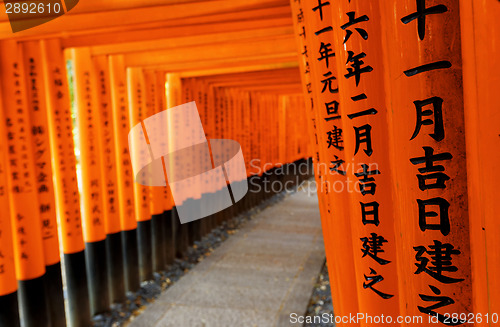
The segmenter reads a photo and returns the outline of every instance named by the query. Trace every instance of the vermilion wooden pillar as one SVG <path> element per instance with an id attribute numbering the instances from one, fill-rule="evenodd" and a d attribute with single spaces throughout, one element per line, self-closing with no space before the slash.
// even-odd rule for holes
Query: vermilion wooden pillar
<path id="1" fill-rule="evenodd" d="M 145 186 L 134 182 L 135 211 L 137 222 L 137 239 L 139 259 L 139 272 L 141 281 L 150 280 L 153 276 L 152 266 L 151 221 L 150 206 L 149 202 L 151 199 L 149 186 Z M 129 114 L 131 128 L 141 123 L 143 119 L 147 118 L 146 100 L 144 74 L 142 68 L 135 67 L 131 68 L 127 68 L 127 86 L 129 101 Z M 134 155 L 149 156 L 149 154 L 143 151 L 131 150 Z"/>
<path id="2" fill-rule="evenodd" d="M 120 214 L 118 195 L 118 184 L 117 173 L 116 154 L 117 148 L 114 139 L 115 133 L 113 123 L 113 112 L 111 96 L 110 77 L 110 73 L 107 56 L 102 55 L 91 58 L 95 72 L 94 78 L 97 89 L 97 103 L 100 125 L 101 138 L 99 140 L 102 151 L 101 173 L 103 177 L 103 199 L 104 222 L 106 237 L 105 243 L 106 247 L 110 303 L 118 303 L 125 300 L 124 272 L 123 267 L 123 258 L 121 237 Z"/>
<path id="3" fill-rule="evenodd" d="M 126 291 L 135 292 L 139 289 L 138 250 L 137 243 L 137 224 L 135 210 L 134 182 L 135 178 L 132 168 L 130 153 L 128 142 L 128 133 L 131 129 L 129 116 L 126 69 L 121 55 L 113 55 L 108 58 L 110 73 L 111 98 L 113 118 L 114 136 L 114 141 L 116 145 L 117 181 L 120 186 L 118 189 L 118 194 L 123 255 L 125 287 Z"/>
<path id="4" fill-rule="evenodd" d="M 8 163 L 7 156 L 7 143 L 5 137 L 0 137 L 0 191 L 0 205 L 3 209 L 4 214 L 0 218 L 0 247 L 2 250 L 2 257 L 0 257 L 0 267 L 3 267 L 3 272 L 0 276 L 0 325 L 17 327 L 20 326 L 18 305 L 17 284 L 15 272 L 15 268 L 12 233 L 10 217 L 10 207 L 7 180 L 8 176 L 7 167 Z M 5 120 L 1 102 L 0 104 L 0 128 L 5 129 Z"/>
<path id="5" fill-rule="evenodd" d="M 2 41 L 0 48 L 0 56 L 2 91 L 2 109 L 6 127 L 2 136 L 7 139 L 8 154 L 8 179 L 7 187 L 10 203 L 10 214 L 13 242 L 16 277 L 18 281 L 18 293 L 20 306 L 22 307 L 21 316 L 24 326 L 51 326 L 50 315 L 46 294 L 45 275 L 45 267 L 39 207 L 35 175 L 34 155 L 31 137 L 30 121 L 26 95 L 25 69 L 22 59 L 22 49 L 17 41 Z"/>
<path id="6" fill-rule="evenodd" d="M 467 153 L 467 167 L 470 222 L 474 311 L 482 321 L 476 320 L 476 326 L 497 326 L 500 303 L 500 281 L 497 277 L 500 272 L 500 250 L 498 240 L 500 225 L 497 218 L 500 207 L 497 194 L 497 184 L 500 179 L 500 173 L 496 166 L 500 160 L 500 127 L 500 123 L 498 91 L 500 87 L 500 66 L 496 63 L 500 50 L 500 2 L 496 0 L 460 0 L 460 9 L 462 42 L 465 112 L 465 130 Z"/>
<path id="7" fill-rule="evenodd" d="M 46 91 L 44 80 L 43 61 L 40 43 L 36 41 L 31 41 L 22 43 L 23 51 L 23 60 L 25 68 L 27 103 L 31 126 L 31 135 L 33 144 L 36 187 L 39 203 L 39 215 L 41 222 L 45 264 L 46 268 L 47 294 L 50 299 L 49 306 L 51 317 L 51 322 L 54 327 L 64 327 L 66 323 L 64 305 L 63 288 L 59 247 L 58 225 L 56 218 L 56 203 L 54 193 L 54 187 L 52 175 L 52 152 L 50 141 Z"/>
<path id="8" fill-rule="evenodd" d="M 313 1 L 304 3 L 298 13 L 297 20 L 304 20 L 304 29 L 300 29 L 295 33 L 305 33 L 306 41 L 298 51 L 307 59 L 303 69 L 303 76 L 309 76 L 310 80 L 306 88 L 306 92 L 311 92 L 314 98 L 310 102 L 312 109 L 312 118 L 317 131 L 316 140 L 320 154 L 316 171 L 320 178 L 318 194 L 325 197 L 324 212 L 321 213 L 327 259 L 336 315 L 341 316 L 358 313 L 358 298 L 356 290 L 356 285 L 351 234 L 350 208 L 347 203 L 350 195 L 348 189 L 352 188 L 346 175 L 346 163 L 344 140 L 341 113 L 343 109 L 338 92 L 338 68 L 335 59 L 334 40 L 331 2 L 323 6 Z"/>
<path id="9" fill-rule="evenodd" d="M 398 289 L 398 266 L 397 251 L 400 243 L 395 228 L 400 221 L 394 211 L 391 181 L 392 172 L 389 153 L 389 134 L 387 130 L 387 108 L 385 104 L 382 32 L 379 9 L 371 3 L 357 1 L 339 0 L 332 9 L 335 56 L 336 61 L 342 123 L 338 130 L 332 130 L 332 139 L 338 140 L 333 132 L 342 132 L 345 156 L 347 164 L 345 171 L 348 181 L 352 182 L 353 190 L 347 190 L 349 194 L 354 260 L 356 267 L 356 286 L 358 290 L 359 312 L 371 316 L 391 316 L 394 320 L 399 314 L 399 294 L 405 291 Z M 362 320 L 361 326 L 372 326 L 373 322 Z"/>
<path id="10" fill-rule="evenodd" d="M 49 129 L 54 167 L 54 184 L 58 217 L 64 261 L 64 274 L 67 293 L 67 302 L 68 322 L 71 326 L 80 327 L 88 326 L 90 322 L 89 295 L 88 290 L 82 224 L 80 208 L 80 194 L 78 188 L 76 165 L 76 159 L 74 149 L 72 115 L 71 113 L 69 91 L 67 80 L 66 65 L 61 44 L 59 39 L 49 39 L 41 42 L 47 103 Z"/>
<path id="11" fill-rule="evenodd" d="M 109 298 L 107 268 L 105 217 L 103 202 L 104 198 L 103 193 L 102 163 L 101 137 L 102 139 L 100 112 L 97 103 L 97 87 L 95 78 L 96 74 L 88 48 L 70 50 L 69 54 L 73 63 L 75 101 L 77 109 L 77 119 L 82 177 L 82 193 L 84 228 L 84 237 L 86 245 L 85 254 L 86 258 L 91 314 L 95 315 L 107 311 L 109 307 Z"/>
<path id="12" fill-rule="evenodd" d="M 401 315 L 421 315 L 425 324 L 431 318 L 458 324 L 463 322 L 459 314 L 472 312 L 472 292 L 467 189 L 467 175 L 465 149 L 460 31 L 459 2 L 454 0 L 425 1 L 421 0 L 389 0 L 379 2 L 382 21 L 385 83 L 389 136 L 392 143 L 392 161 L 394 201 L 397 205 L 396 216 L 400 220 L 402 245 L 397 249 L 401 253 L 399 265 Z M 455 320 L 447 319 L 445 314 L 455 314 Z M 412 322 L 406 326 L 422 326 L 422 323 Z M 368 63 L 368 58 L 358 58 L 364 62 L 364 68 Z"/>
<path id="13" fill-rule="evenodd" d="M 150 205 L 152 236 L 150 241 L 152 246 L 153 272 L 156 272 L 164 270 L 164 248 L 162 245 L 163 240 L 164 220 L 163 211 L 164 213 L 164 187 L 150 186 Z M 150 117 L 159 112 L 165 110 L 159 108 L 157 101 L 158 97 L 156 92 L 161 90 L 157 88 L 156 73 L 153 71 L 145 71 L 145 91 L 146 117 Z M 148 130 L 147 132 L 157 136 L 161 131 L 155 130 Z"/>
<path id="14" fill-rule="evenodd" d="M 164 198 L 164 217 L 165 221 L 164 226 L 164 238 L 165 264 L 166 266 L 170 265 L 173 261 L 175 257 L 175 250 L 174 223 L 173 210 L 174 206 L 173 197 L 168 185 L 163 188 Z M 158 71 L 156 80 L 157 82 L 157 90 L 156 94 L 158 112 L 169 109 L 169 105 L 167 97 L 167 91 L 166 87 L 167 75 L 163 71 Z M 169 142 L 166 138 L 164 142 Z M 162 164 L 165 164 L 164 160 Z"/>

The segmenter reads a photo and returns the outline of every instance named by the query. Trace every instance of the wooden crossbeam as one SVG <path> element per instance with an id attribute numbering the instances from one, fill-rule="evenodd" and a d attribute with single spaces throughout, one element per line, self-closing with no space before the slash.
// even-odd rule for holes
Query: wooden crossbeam
<path id="1" fill-rule="evenodd" d="M 241 57 L 247 57 L 258 56 L 265 58 L 281 55 L 292 56 L 296 54 L 295 38 L 291 35 L 287 35 L 282 37 L 275 37 L 264 40 L 233 43 L 222 43 L 215 45 L 205 45 L 148 52 L 144 53 L 132 53 L 124 55 L 126 66 L 149 66 L 160 65 L 168 63 L 180 63 L 217 60 Z"/>
<path id="2" fill-rule="evenodd" d="M 203 21 L 202 17 L 219 14 L 232 14 L 249 10 L 285 6 L 287 1 L 281 0 L 252 0 L 238 1 L 215 0 L 211 1 L 179 3 L 175 4 L 141 7 L 137 7 L 133 9 L 123 9 L 103 11 L 83 12 L 77 7 L 66 14 L 54 20 L 33 28 L 17 33 L 13 34 L 10 27 L 10 24 L 4 11 L 0 11 L 0 38 L 7 38 L 49 34 L 56 35 L 69 34 L 80 31 L 86 32 L 103 30 L 113 28 L 118 28 L 122 30 L 124 26 L 136 26 L 142 24 L 148 24 L 156 22 L 161 24 L 166 21 L 180 19 L 198 19 L 198 21 Z"/>
<path id="3" fill-rule="evenodd" d="M 261 29 L 252 29 L 234 32 L 232 31 L 223 33 L 211 34 L 206 34 L 198 35 L 195 30 L 192 36 L 187 36 L 164 39 L 126 43 L 104 45 L 91 47 L 90 50 L 93 55 L 126 53 L 137 52 L 145 52 L 178 48 L 191 46 L 204 45 L 211 45 L 216 46 L 222 43 L 226 43 L 245 42 L 270 37 L 276 37 L 289 35 L 293 35 L 293 26 L 278 27 Z"/>

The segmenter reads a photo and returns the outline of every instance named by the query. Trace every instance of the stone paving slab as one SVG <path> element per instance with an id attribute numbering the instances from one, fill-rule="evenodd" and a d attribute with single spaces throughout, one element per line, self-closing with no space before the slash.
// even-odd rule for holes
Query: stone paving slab
<path id="1" fill-rule="evenodd" d="M 303 190 L 287 196 L 283 201 L 264 210 L 226 241 L 209 256 L 191 270 L 126 326 L 129 327 L 211 327 L 240 326 L 244 327 L 291 326 L 289 316 L 292 312 L 302 315 L 306 312 L 311 293 L 325 258 L 317 198 L 315 194 L 309 195 Z"/>

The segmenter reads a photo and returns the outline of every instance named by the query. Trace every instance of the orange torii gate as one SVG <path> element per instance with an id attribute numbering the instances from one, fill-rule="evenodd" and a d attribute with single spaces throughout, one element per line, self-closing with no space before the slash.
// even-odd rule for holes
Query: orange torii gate
<path id="1" fill-rule="evenodd" d="M 420 326 L 429 324 L 491 326 L 498 324 L 498 309 L 495 285 L 497 247 L 492 232 L 499 229 L 495 218 L 494 187 L 496 176 L 494 147 L 498 145 L 498 115 L 492 111 L 498 103 L 492 90 L 500 85 L 491 57 L 498 52 L 498 25 L 494 18 L 500 9 L 499 1 L 435 1 L 413 0 L 366 3 L 354 0 L 337 2 L 323 1 L 299 4 L 292 0 L 298 53 L 302 53 L 301 67 L 307 104 L 311 102 L 317 143 L 317 163 L 329 163 L 331 155 L 330 169 L 338 171 L 340 167 L 358 162 L 359 152 L 376 165 L 362 167 L 349 173 L 359 178 L 358 190 L 346 194 L 354 206 L 350 212 L 341 211 L 346 202 L 337 204 L 331 212 L 325 210 L 332 197 L 320 192 L 327 259 L 332 280 L 334 305 L 338 326 L 352 326 L 353 321 L 342 319 L 357 309 L 347 303 L 357 304 L 362 317 L 354 323 L 369 327 L 374 323 L 391 324 L 389 320 L 382 321 L 382 313 L 400 326 Z M 376 222 L 377 230 L 370 231 L 372 238 L 361 237 L 353 227 L 353 254 L 355 258 L 357 297 L 345 288 L 350 276 L 338 274 L 351 261 L 328 243 L 346 241 L 348 237 L 334 238 L 332 233 L 344 230 L 346 223 L 364 228 Z M 332 88 L 341 95 L 336 108 L 330 109 L 324 95 L 326 86 L 319 92 L 315 91 L 315 82 L 325 82 L 326 73 L 332 76 Z M 331 122 L 335 113 L 339 124 L 322 128 L 322 117 Z M 368 211 L 364 201 L 369 195 L 375 196 Z M 347 155 L 342 159 L 336 151 L 341 145 Z M 360 261 L 373 260 L 361 270 Z M 328 134 L 327 145 L 321 132 Z M 359 203 L 362 219 L 357 217 Z"/>
<path id="2" fill-rule="evenodd" d="M 5 274 L 0 275 L 2 309 L 0 313 L 0 321 L 12 326 L 18 325 L 14 270 L 17 276 L 23 324 L 27 326 L 61 326 L 66 324 L 61 300 L 62 288 L 59 269 L 64 269 L 68 304 L 68 320 L 72 326 L 88 326 L 92 315 L 107 311 L 111 303 L 124 301 L 125 291 L 138 291 L 141 280 L 152 279 L 152 272 L 162 270 L 174 260 L 176 245 L 179 252 L 221 222 L 269 197 L 271 193 L 253 192 L 234 207 L 201 222 L 191 223 L 189 229 L 177 222 L 175 204 L 168 188 L 142 187 L 134 183 L 127 140 L 128 129 L 143 119 L 184 100 L 196 99 L 207 133 L 214 136 L 239 140 L 248 159 L 259 158 L 273 163 L 262 171 L 254 171 L 247 175 L 258 183 L 270 178 L 278 179 L 276 168 L 309 157 L 307 142 L 300 137 L 302 105 L 289 6 L 282 0 L 251 0 L 244 3 L 185 1 L 164 6 L 159 0 L 110 6 L 97 1 L 88 1 L 49 23 L 14 34 L 9 31 L 7 19 L 0 12 L 0 39 L 6 38 L 3 57 L 2 93 L 17 95 L 3 99 L 2 114 L 22 115 L 14 125 L 10 116 L 5 121 L 12 129 L 22 124 L 23 137 L 20 142 L 27 171 L 21 179 L 27 185 L 50 191 L 37 196 L 32 190 L 29 195 L 32 202 L 40 201 L 40 206 L 21 207 L 23 200 L 11 192 L 19 175 L 13 175 L 14 150 L 7 134 L 0 138 L 7 151 L 2 164 L 6 167 L 6 193 L 12 219 L 0 219 L 2 230 L 12 225 L 14 264 L 6 259 Z M 29 229 L 13 218 L 23 216 L 25 210 L 31 210 Z M 5 246 L 1 252 L 8 255 L 10 240 L 8 231 L 3 231 L 1 241 Z M 34 93 L 28 77 L 36 73 L 39 92 Z M 258 123 L 264 119 L 277 128 L 273 132 Z M 64 257 L 64 266 L 59 266 L 58 237 Z M 55 182 L 53 188 L 49 187 L 40 176 L 46 176 Z M 29 238 L 30 253 L 23 251 L 26 241 L 19 233 Z M 175 245 L 175 238 L 183 234 L 186 242 Z M 278 129 L 294 136 L 278 138 Z M 51 283 L 46 295 L 43 291 L 45 280 Z M 148 18 L 130 21 L 131 14 Z M 72 133 L 75 126 L 79 134 L 74 143 Z M 195 77 L 214 75 L 215 79 L 205 80 Z M 23 109 L 15 112 L 12 100 Z M 245 115 L 245 122 L 238 119 L 238 111 Z M 235 79 L 249 77 L 244 84 Z M 39 214 L 32 208 L 45 208 Z M 52 160 L 47 160 L 50 147 Z M 24 256 L 32 260 L 26 265 Z M 214 110 L 218 119 L 212 120 Z M 79 153 L 74 153 L 75 143 Z"/>
<path id="3" fill-rule="evenodd" d="M 494 92 L 499 85 L 498 70 L 491 59 L 498 51 L 500 3 L 496 0 L 461 1 L 388 0 L 370 4 L 355 0 L 329 1 L 264 0 L 226 1 L 177 0 L 167 5 L 161 0 L 134 0 L 111 4 L 96 0 L 87 0 L 54 21 L 13 34 L 5 13 L 0 11 L 1 119 L 0 152 L 0 197 L 5 209 L 0 219 L 0 324 L 19 326 L 17 306 L 21 305 L 25 326 L 63 326 L 66 318 L 74 326 L 89 326 L 91 315 L 109 310 L 110 304 L 125 300 L 125 291 L 138 291 L 141 281 L 151 279 L 153 272 L 162 270 L 196 240 L 229 217 L 256 204 L 274 193 L 253 193 L 230 209 L 201 221 L 180 225 L 177 220 L 176 204 L 168 187 L 162 189 L 134 183 L 127 138 L 129 129 L 147 117 L 181 103 L 195 100 L 208 138 L 230 138 L 240 142 L 247 163 L 248 180 L 256 185 L 284 179 L 278 172 L 281 166 L 313 156 L 336 316 L 355 314 L 418 317 L 424 322 L 457 325 L 470 321 L 477 326 L 495 326 L 498 322 L 497 270 L 498 254 L 495 191 L 499 117 L 495 109 L 498 104 Z M 65 318 L 62 300 L 61 268 L 64 272 L 69 307 Z M 334 186 L 352 181 L 357 185 L 350 193 L 336 191 Z M 74 153 L 72 110 L 76 115 L 78 158 Z M 211 194 L 197 190 L 187 201 Z M 402 321 L 401 326 L 420 326 L 419 321 Z M 260 159 L 259 165 L 250 164 L 250 159 Z M 370 321 L 353 325 L 370 326 Z M 352 326 L 342 320 L 337 325 Z"/>

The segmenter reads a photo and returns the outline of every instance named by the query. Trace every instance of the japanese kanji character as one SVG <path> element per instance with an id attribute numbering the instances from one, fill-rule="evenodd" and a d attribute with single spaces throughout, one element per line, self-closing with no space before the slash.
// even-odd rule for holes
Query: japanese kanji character
<path id="1" fill-rule="evenodd" d="M 417 11 L 416 12 L 406 16 L 401 19 L 403 24 L 407 24 L 416 19 L 417 19 L 417 29 L 420 40 L 423 40 L 425 37 L 425 28 L 426 16 L 432 14 L 441 14 L 447 12 L 448 8 L 444 5 L 438 5 L 426 8 L 425 0 L 416 0 Z"/>
<path id="2" fill-rule="evenodd" d="M 327 139 L 328 147 L 329 148 L 332 146 L 340 150 L 344 149 L 343 145 L 342 130 L 336 126 L 334 126 L 332 130 L 327 132 L 328 140 Z"/>
<path id="3" fill-rule="evenodd" d="M 445 135 L 444 128 L 442 110 L 443 99 L 439 97 L 432 97 L 424 100 L 414 101 L 415 106 L 416 110 L 416 126 L 413 134 L 410 140 L 412 140 L 418 135 L 420 130 L 422 126 L 434 125 L 434 133 L 429 134 L 434 140 L 439 141 L 443 140 Z M 428 105 L 433 105 L 433 110 L 429 109 L 425 110 L 422 109 Z M 434 120 L 428 118 L 424 120 L 424 117 L 428 117 L 433 116 Z"/>
<path id="4" fill-rule="evenodd" d="M 364 125 L 359 127 L 354 127 L 355 133 L 355 137 L 356 141 L 354 155 L 358 153 L 360 146 L 363 142 L 366 146 L 364 150 L 363 150 L 367 156 L 371 156 L 373 152 L 371 138 L 371 127 L 368 123 Z"/>
<path id="5" fill-rule="evenodd" d="M 348 12 L 346 13 L 349 19 L 348 23 L 345 24 L 340 27 L 347 32 L 346 33 L 343 44 L 347 42 L 351 36 L 353 32 L 347 28 L 351 26 L 359 23 L 364 21 L 368 21 L 369 17 L 366 15 L 361 16 L 357 18 L 355 18 L 356 14 L 353 10 L 352 12 Z M 359 28 L 355 28 L 355 29 L 364 40 L 368 40 L 368 33 L 363 29 Z"/>
<path id="6" fill-rule="evenodd" d="M 384 280 L 383 276 L 379 275 L 377 275 L 377 272 L 371 268 L 370 269 L 370 275 L 368 276 L 365 274 L 364 276 L 365 280 L 370 283 L 363 282 L 363 288 L 365 289 L 369 288 L 373 291 L 378 295 L 384 299 L 389 299 L 393 297 L 395 295 L 389 295 L 391 294 L 384 293 L 374 288 L 374 285 Z"/>
<path id="7" fill-rule="evenodd" d="M 445 182 L 451 178 L 443 172 L 445 170 L 444 166 L 440 165 L 433 165 L 437 161 L 450 160 L 454 157 L 450 153 L 446 153 L 434 154 L 434 149 L 431 147 L 423 147 L 425 155 L 424 157 L 411 158 L 410 161 L 413 165 L 417 165 L 425 163 L 425 167 L 417 169 L 422 174 L 417 174 L 419 185 L 420 190 L 435 189 L 442 189 L 446 188 Z M 429 183 L 426 182 L 430 180 L 434 180 L 433 182 Z"/>
<path id="8" fill-rule="evenodd" d="M 326 64 L 326 67 L 329 68 L 329 58 L 331 57 L 335 57 L 335 53 L 333 51 L 331 47 L 331 43 L 327 43 L 321 42 L 320 49 L 319 51 L 320 57 L 317 59 L 318 61 L 325 60 Z"/>
<path id="9" fill-rule="evenodd" d="M 331 72 L 328 72 L 322 75 L 327 78 L 321 81 L 323 83 L 323 87 L 321 93 L 324 93 L 328 87 L 328 91 L 333 94 L 338 93 L 338 88 L 333 89 L 332 82 L 337 79 L 335 78 L 337 77 L 333 76 Z"/>
<path id="10" fill-rule="evenodd" d="M 442 198 L 439 197 L 435 198 L 424 200 L 417 199 L 419 210 L 419 226 L 421 231 L 430 230 L 438 230 L 445 236 L 449 234 L 450 230 L 450 225 L 448 211 L 450 205 L 448 201 Z M 439 206 L 439 213 L 434 211 L 427 211 L 427 206 L 432 206 Z M 428 218 L 434 218 L 439 216 L 439 222 L 435 223 L 428 223 Z"/>
<path id="11" fill-rule="evenodd" d="M 339 159 L 339 157 L 335 155 L 334 156 L 336 160 L 331 162 L 333 166 L 333 167 L 330 168 L 331 171 L 334 171 L 340 174 L 341 175 L 345 176 L 346 174 L 346 172 L 342 170 L 339 169 L 344 162 L 345 164 L 345 160 Z"/>
<path id="12" fill-rule="evenodd" d="M 363 177 L 359 180 L 360 184 L 360 191 L 362 195 L 364 195 L 369 194 L 374 195 L 376 190 L 376 185 L 375 180 L 373 177 L 369 177 L 369 176 L 374 175 L 379 175 L 380 173 L 379 169 L 373 170 L 368 170 L 369 166 L 365 164 L 362 164 L 363 171 L 359 173 L 355 173 L 354 175 L 359 178 L 359 177 Z"/>
<path id="13" fill-rule="evenodd" d="M 369 237 L 364 237 L 359 239 L 363 242 L 363 249 L 361 249 L 363 255 L 362 257 L 370 256 L 374 260 L 381 265 L 385 265 L 392 262 L 379 257 L 379 253 L 383 253 L 385 252 L 382 248 L 383 244 L 388 242 L 384 237 L 380 236 L 375 233 L 371 233 Z"/>
<path id="14" fill-rule="evenodd" d="M 438 296 L 419 294 L 419 296 L 423 301 L 428 302 L 438 302 L 433 305 L 427 307 L 417 306 L 418 310 L 422 313 L 432 316 L 437 317 L 440 322 L 446 325 L 451 326 L 457 326 L 467 322 L 463 320 L 459 320 L 458 322 L 453 322 L 446 316 L 436 312 L 435 310 L 444 307 L 454 304 L 456 302 L 452 298 L 445 296 L 439 296 L 441 292 L 436 286 L 428 285 L 434 294 Z"/>
<path id="15" fill-rule="evenodd" d="M 366 54 L 363 52 L 355 56 L 353 51 L 348 51 L 348 55 L 347 64 L 351 61 L 351 68 L 347 68 L 348 74 L 344 75 L 347 80 L 351 77 L 355 76 L 356 86 L 358 86 L 360 81 L 360 77 L 362 73 L 365 73 L 373 71 L 372 67 L 368 65 L 364 67 L 360 67 L 365 64 L 364 63 L 361 59 L 366 57 Z"/>
<path id="16" fill-rule="evenodd" d="M 341 117 L 338 113 L 339 106 L 339 102 L 338 102 L 334 100 L 333 101 L 326 103 L 325 104 L 327 115 L 330 117 L 326 117 L 325 120 L 325 121 L 329 121 L 337 119 L 340 119 Z"/>
<path id="17" fill-rule="evenodd" d="M 429 250 L 424 246 L 413 247 L 416 252 L 415 259 L 420 263 L 415 263 L 418 269 L 414 274 L 420 274 L 421 272 L 425 272 L 438 281 L 442 283 L 449 284 L 464 281 L 464 279 L 458 279 L 443 275 L 443 272 L 454 272 L 459 271 L 457 267 L 452 265 L 452 255 L 458 255 L 462 253 L 458 249 L 454 249 L 454 246 L 448 243 L 444 244 L 437 240 L 434 240 L 434 245 L 428 245 Z M 431 257 L 432 261 L 422 255 L 426 253 Z"/>
<path id="18" fill-rule="evenodd" d="M 379 219 L 379 214 L 378 210 L 379 206 L 379 203 L 375 202 L 365 203 L 360 202 L 361 208 L 362 217 L 362 221 L 363 225 L 372 224 L 378 226 L 380 222 Z M 371 219 L 368 218 L 371 216 Z"/>
<path id="19" fill-rule="evenodd" d="M 319 10 L 320 18 L 322 22 L 323 19 L 323 8 L 324 6 L 328 6 L 330 5 L 330 1 L 322 2 L 322 0 L 318 0 L 318 4 L 317 6 L 312 8 L 313 11 L 315 12 Z"/>

